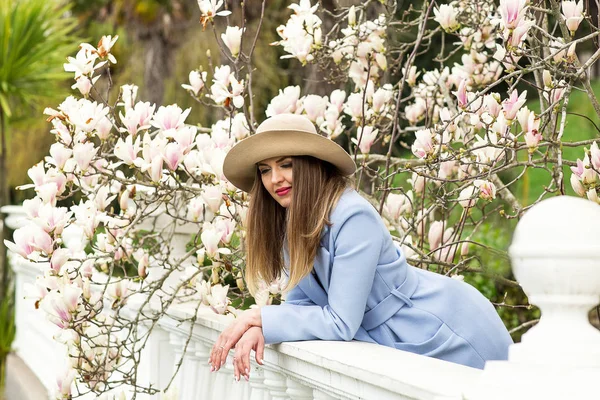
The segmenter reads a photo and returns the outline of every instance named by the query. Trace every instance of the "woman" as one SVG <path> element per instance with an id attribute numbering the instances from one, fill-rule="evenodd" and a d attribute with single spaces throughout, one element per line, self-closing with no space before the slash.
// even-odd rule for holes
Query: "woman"
<path id="1" fill-rule="evenodd" d="M 349 155 L 334 142 L 317 134 L 313 124 L 303 116 L 286 114 L 272 117 L 259 126 L 256 134 L 238 143 L 228 154 L 224 163 L 224 174 L 231 183 L 251 194 L 247 220 L 247 256 L 246 279 L 251 292 L 255 292 L 260 281 L 271 282 L 284 274 L 288 277 L 286 302 L 280 306 L 269 306 L 245 311 L 218 337 L 210 356 L 211 370 L 218 370 L 225 362 L 229 350 L 235 347 L 234 374 L 237 381 L 242 375 L 248 380 L 250 349 L 255 350 L 257 362 L 262 363 L 263 344 L 305 340 L 362 340 L 483 369 L 486 360 L 505 359 L 512 340 L 492 305 L 475 289 L 466 283 L 408 265 L 400 249 L 395 244 L 376 210 L 349 185 L 346 177 L 354 172 L 355 164 Z"/>

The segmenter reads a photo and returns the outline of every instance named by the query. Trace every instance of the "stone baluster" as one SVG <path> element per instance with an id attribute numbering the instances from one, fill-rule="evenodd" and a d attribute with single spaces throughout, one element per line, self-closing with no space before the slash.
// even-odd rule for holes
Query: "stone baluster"
<path id="1" fill-rule="evenodd" d="M 256 368 L 252 368 L 249 381 L 250 389 L 250 400 L 269 400 L 270 396 L 267 388 L 264 382 L 264 369 L 260 367 Z"/>
<path id="2" fill-rule="evenodd" d="M 530 302 L 540 307 L 542 314 L 539 323 L 522 336 L 522 342 L 511 346 L 507 361 L 487 361 L 479 382 L 471 389 L 466 390 L 464 397 L 469 400 L 523 399 L 569 399 L 588 400 L 600 398 L 597 380 L 600 375 L 600 332 L 589 324 L 588 311 L 600 301 L 600 206 L 588 200 L 565 196 L 560 196 L 544 200 L 527 211 L 518 224 L 509 251 L 515 276 L 528 296 Z"/>
<path id="3" fill-rule="evenodd" d="M 264 384 L 267 388 L 271 396 L 272 400 L 290 400 L 286 392 L 287 388 L 287 384 L 285 376 L 277 372 L 273 371 L 269 369 L 265 369 L 264 372 L 265 379 L 264 380 Z"/>
<path id="4" fill-rule="evenodd" d="M 288 377 L 286 381 L 287 387 L 286 392 L 291 400 L 313 400 L 313 390 L 309 387 L 298 382 Z"/>
<path id="5" fill-rule="evenodd" d="M 169 343 L 173 352 L 174 356 L 174 360 L 173 367 L 171 374 L 175 373 L 175 371 L 178 371 L 176 376 L 170 386 L 170 391 L 176 390 L 178 393 L 182 393 L 183 389 L 182 386 L 184 381 L 183 376 L 184 367 L 182 358 L 183 354 L 183 347 L 185 343 L 185 339 L 182 335 L 176 332 L 170 332 L 169 337 Z M 182 365 L 178 368 L 178 363 L 182 362 Z"/>
<path id="6" fill-rule="evenodd" d="M 210 372 L 210 364 L 208 364 L 208 359 L 210 355 L 211 345 L 201 342 L 196 342 L 194 348 L 194 354 L 199 360 L 199 375 L 194 379 L 197 379 L 198 383 L 194 399 L 208 399 L 213 398 L 212 394 L 214 389 L 213 377 Z"/>
<path id="7" fill-rule="evenodd" d="M 179 371 L 181 379 L 182 386 L 179 391 L 181 400 L 195 400 L 199 398 L 198 393 L 203 385 L 209 384 L 211 380 L 202 380 L 201 373 L 205 371 L 209 373 L 209 367 L 207 368 L 206 360 L 209 356 L 203 357 L 197 354 L 196 347 L 200 344 L 190 341 L 184 357 L 183 363 Z"/>

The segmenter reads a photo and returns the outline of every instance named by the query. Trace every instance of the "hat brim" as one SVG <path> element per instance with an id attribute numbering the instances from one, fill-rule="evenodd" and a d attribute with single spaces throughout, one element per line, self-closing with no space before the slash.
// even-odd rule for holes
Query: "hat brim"
<path id="1" fill-rule="evenodd" d="M 224 175 L 233 185 L 246 192 L 250 192 L 254 183 L 257 168 L 256 164 L 263 160 L 279 156 L 311 156 L 328 162 L 336 166 L 343 175 L 348 176 L 355 172 L 356 166 L 349 154 L 340 146 L 332 140 L 318 134 L 303 131 L 289 130 L 270 130 L 253 135 L 237 143 L 227 154 L 224 161 L 223 170 Z"/>

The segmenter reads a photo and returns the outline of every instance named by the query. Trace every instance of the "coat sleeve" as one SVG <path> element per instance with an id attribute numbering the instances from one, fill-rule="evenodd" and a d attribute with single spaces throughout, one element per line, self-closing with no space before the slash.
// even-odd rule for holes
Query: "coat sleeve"
<path id="1" fill-rule="evenodd" d="M 376 269 L 383 244 L 382 224 L 379 215 L 368 205 L 359 207 L 347 213 L 345 218 L 341 218 L 342 222 L 337 224 L 333 217 L 332 233 L 335 249 L 328 294 L 328 304 L 323 307 L 316 305 L 306 305 L 302 302 L 285 306 L 266 306 L 261 308 L 262 328 L 266 343 L 275 343 L 287 341 L 316 340 L 353 340 L 362 322 L 366 307 L 367 299 L 372 288 Z M 331 266 L 321 266 L 327 269 Z"/>
<path id="2" fill-rule="evenodd" d="M 300 305 L 304 306 L 309 305 L 316 305 L 304 292 L 300 287 L 296 286 L 288 292 L 284 302 L 282 304 L 283 306 L 294 305 Z"/>

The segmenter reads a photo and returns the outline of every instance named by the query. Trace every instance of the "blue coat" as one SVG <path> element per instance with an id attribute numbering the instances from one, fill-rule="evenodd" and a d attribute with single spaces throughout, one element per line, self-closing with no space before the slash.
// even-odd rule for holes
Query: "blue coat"
<path id="1" fill-rule="evenodd" d="M 392 241 L 391 236 L 376 210 L 354 190 L 346 190 L 330 215 L 331 226 L 325 228 L 321 238 L 321 246 L 316 255 L 313 272 L 288 293 L 286 302 L 280 306 L 261 307 L 262 327 L 266 343 L 308 340 L 357 340 L 371 342 L 482 369 L 485 361 L 507 359 L 511 338 L 493 306 L 479 291 L 466 283 L 408 265 L 401 251 Z"/>

